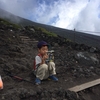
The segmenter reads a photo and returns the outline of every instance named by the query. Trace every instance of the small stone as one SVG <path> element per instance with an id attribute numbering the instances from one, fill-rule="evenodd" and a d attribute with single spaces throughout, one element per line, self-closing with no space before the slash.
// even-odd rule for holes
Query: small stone
<path id="1" fill-rule="evenodd" d="M 94 70 L 94 67 L 92 66 L 89 68 L 92 70 Z"/>
<path id="2" fill-rule="evenodd" d="M 54 98 L 50 99 L 53 100 L 57 100 Z"/>
<path id="3" fill-rule="evenodd" d="M 6 97 L 2 96 L 2 100 L 6 99 L 4 98 Z"/>
<path id="4" fill-rule="evenodd" d="M 91 53 L 93 53 L 97 50 L 96 49 L 95 47 L 91 47 L 90 50 Z"/>

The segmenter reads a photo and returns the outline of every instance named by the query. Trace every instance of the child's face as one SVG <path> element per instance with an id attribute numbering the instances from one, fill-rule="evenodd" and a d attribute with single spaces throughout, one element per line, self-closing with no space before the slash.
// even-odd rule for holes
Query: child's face
<path id="1" fill-rule="evenodd" d="M 43 55 L 45 55 L 47 53 L 48 49 L 48 47 L 46 46 L 41 47 L 43 48 L 38 49 L 39 53 Z"/>

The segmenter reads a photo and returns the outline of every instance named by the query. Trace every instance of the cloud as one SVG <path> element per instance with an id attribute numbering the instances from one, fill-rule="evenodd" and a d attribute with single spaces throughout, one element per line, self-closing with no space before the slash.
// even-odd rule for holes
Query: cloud
<path id="1" fill-rule="evenodd" d="M 85 8 L 79 13 L 79 18 L 74 27 L 79 30 L 92 31 L 100 31 L 100 28 L 98 27 L 100 24 L 100 17 L 99 19 L 100 10 L 99 6 L 100 2 L 99 0 L 91 0 L 91 2 L 89 2 Z"/>
<path id="2" fill-rule="evenodd" d="M 0 6 L 1 8 L 6 10 L 12 13 L 17 15 L 31 20 L 37 22 L 51 25 L 59 27 L 73 30 L 75 28 L 76 30 L 91 31 L 100 31 L 100 28 L 97 26 L 100 26 L 100 0 L 0 0 Z"/>
<path id="3" fill-rule="evenodd" d="M 34 0 L 0 0 L 0 8 L 1 8 L 14 14 L 22 17 L 27 18 L 31 15 L 28 15 L 34 10 L 35 10 L 36 5 L 36 1 Z"/>
<path id="4" fill-rule="evenodd" d="M 38 12 L 41 12 L 38 14 L 37 12 L 38 17 L 37 21 L 43 23 L 47 24 L 51 24 L 51 25 L 59 27 L 73 30 L 75 28 L 76 30 L 83 31 L 81 30 L 86 31 L 100 31 L 100 28 L 97 26 L 100 26 L 100 1 L 98 0 L 57 0 L 59 1 L 54 1 L 50 6 L 50 3 L 48 7 L 45 2 L 39 5 L 41 6 L 38 8 Z M 91 33 L 94 34 L 98 34 L 96 33 Z M 43 8 L 42 13 L 41 10 L 41 8 L 42 10 Z M 99 34 L 100 36 L 100 33 L 98 33 Z"/>
<path id="5" fill-rule="evenodd" d="M 83 0 L 79 1 L 81 0 L 77 0 L 77 3 L 76 1 L 72 2 L 69 1 L 68 3 L 68 0 L 63 1 L 65 2 L 58 3 L 61 5 L 58 5 L 59 12 L 58 13 L 59 18 L 57 22 L 53 23 L 53 25 L 60 26 L 58 27 L 73 29 L 74 27 L 74 25 L 77 21 L 79 16 L 78 16 L 81 10 L 85 7 L 87 3 L 86 0 L 82 1 Z"/>

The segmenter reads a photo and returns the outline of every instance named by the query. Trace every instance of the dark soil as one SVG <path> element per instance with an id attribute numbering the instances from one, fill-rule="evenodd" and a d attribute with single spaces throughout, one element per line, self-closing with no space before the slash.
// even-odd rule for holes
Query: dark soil
<path id="1" fill-rule="evenodd" d="M 96 97 L 96 100 L 100 100 L 100 85 L 95 86 L 77 93 L 72 92 L 68 90 L 68 88 L 81 84 L 100 78 L 100 66 L 99 64 L 88 66 L 84 64 L 80 64 L 75 58 L 75 54 L 80 51 L 83 52 L 85 51 L 90 52 L 91 47 L 82 44 L 78 45 L 78 44 L 71 42 L 65 40 L 67 39 L 60 37 L 54 37 L 45 35 L 44 33 L 40 31 L 35 29 L 35 28 L 30 26 L 28 27 L 16 29 L 15 27 L 8 25 L 4 24 L 1 20 L 0 25 L 0 74 L 2 77 L 2 81 L 3 79 L 4 86 L 3 90 L 0 90 L 0 100 L 94 100 Z M 34 84 L 35 77 L 32 71 L 33 69 L 33 60 L 37 53 L 37 47 L 36 49 L 37 42 L 40 40 L 44 40 L 50 44 L 51 48 L 50 49 L 55 51 L 54 56 L 55 54 L 55 60 L 57 76 L 59 80 L 58 82 L 55 82 L 51 80 L 46 80 L 42 81 L 42 84 L 38 86 Z M 27 80 L 31 82 L 22 81 L 18 79 L 9 76 L 10 73 L 5 72 L 4 70 L 11 72 L 12 75 L 15 75 Z M 100 50 L 96 48 L 96 51 L 91 52 L 96 55 L 99 60 L 100 60 Z M 34 29 L 36 30 L 34 31 L 29 29 L 30 27 Z"/>

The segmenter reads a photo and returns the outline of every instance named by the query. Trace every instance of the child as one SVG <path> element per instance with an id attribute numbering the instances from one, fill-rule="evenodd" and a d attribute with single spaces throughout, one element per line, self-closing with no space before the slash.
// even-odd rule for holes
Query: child
<path id="1" fill-rule="evenodd" d="M 35 82 L 37 85 L 40 84 L 41 84 L 41 80 L 49 78 L 55 81 L 58 81 L 58 77 L 57 79 L 54 75 L 56 74 L 55 67 L 55 63 L 54 62 L 50 62 L 47 64 L 46 65 L 46 61 L 48 58 L 47 51 L 48 53 L 48 44 L 44 41 L 40 41 L 42 42 L 39 42 L 37 46 L 38 48 L 38 54 L 35 58 L 34 65 L 34 73 L 36 77 Z"/>

